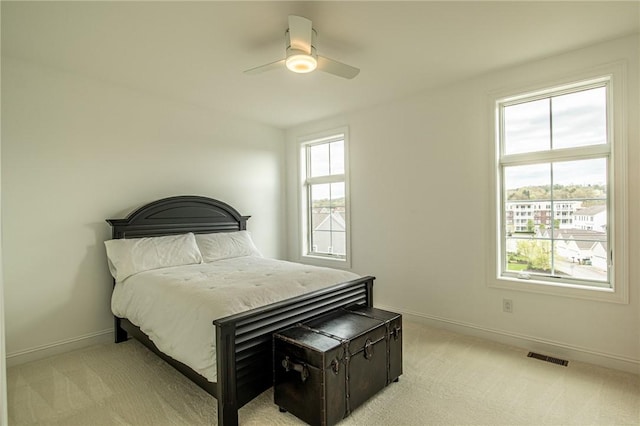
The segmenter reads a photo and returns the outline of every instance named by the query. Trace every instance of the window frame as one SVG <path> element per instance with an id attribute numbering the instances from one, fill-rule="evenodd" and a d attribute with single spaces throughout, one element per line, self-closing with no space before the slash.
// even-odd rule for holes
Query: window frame
<path id="1" fill-rule="evenodd" d="M 342 127 L 326 131 L 303 136 L 298 138 L 299 191 L 299 239 L 298 260 L 305 263 L 336 268 L 347 269 L 351 267 L 351 260 L 350 249 L 351 245 L 350 218 L 349 167 L 349 156 L 348 127 Z M 311 193 L 309 189 L 311 185 L 344 182 L 345 202 L 345 212 L 344 216 L 345 224 L 345 256 L 312 252 L 311 247 L 312 240 L 311 219 Z M 340 174 L 316 177 L 307 176 L 310 168 L 308 149 L 314 146 L 340 141 L 344 142 L 344 173 Z"/>
<path id="2" fill-rule="evenodd" d="M 629 303 L 628 288 L 628 258 L 626 174 L 626 108 L 624 92 L 626 65 L 621 62 L 575 76 L 526 87 L 490 94 L 490 104 L 492 120 L 491 135 L 494 147 L 491 160 L 491 195 L 490 210 L 491 224 L 488 237 L 490 262 L 487 272 L 487 283 L 490 287 L 617 303 Z M 609 257 L 610 263 L 609 281 L 611 288 L 580 285 L 568 280 L 561 282 L 531 278 L 522 280 L 513 274 L 503 274 L 504 245 L 506 228 L 502 223 L 506 218 L 502 199 L 504 194 L 503 166 L 525 164 L 533 162 L 551 162 L 574 159 L 600 158 L 608 154 L 608 184 L 607 193 Z M 548 151 L 504 155 L 501 115 L 500 110 L 502 106 L 572 92 L 581 89 L 596 87 L 607 84 L 607 123 L 608 141 L 606 145 L 593 145 L 576 148 L 558 149 L 554 152 Z"/>

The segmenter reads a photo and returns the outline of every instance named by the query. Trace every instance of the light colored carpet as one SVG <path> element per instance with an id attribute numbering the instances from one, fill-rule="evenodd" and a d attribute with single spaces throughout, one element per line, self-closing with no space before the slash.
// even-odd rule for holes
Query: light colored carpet
<path id="1" fill-rule="evenodd" d="M 640 425 L 640 378 L 635 375 L 571 361 L 565 367 L 526 357 L 528 351 L 411 323 L 404 323 L 404 373 L 399 382 L 391 384 L 340 424 L 348 425 Z M 101 345 L 10 368 L 7 372 L 10 425 L 184 425 L 216 424 L 216 401 L 135 341 L 125 343 Z M 239 411 L 241 425 L 296 425 L 302 423 L 289 413 L 280 413 L 272 401 L 272 391 L 268 390 Z"/>

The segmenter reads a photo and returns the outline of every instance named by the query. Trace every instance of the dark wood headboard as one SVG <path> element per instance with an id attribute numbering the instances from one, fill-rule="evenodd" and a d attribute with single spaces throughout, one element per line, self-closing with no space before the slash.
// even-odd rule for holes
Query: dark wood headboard
<path id="1" fill-rule="evenodd" d="M 176 196 L 158 200 L 145 205 L 132 212 L 124 219 L 109 219 L 105 220 L 112 226 L 112 239 L 148 237 L 192 232 L 199 233 L 228 232 L 246 230 L 246 222 L 251 216 L 243 216 L 236 210 L 224 202 L 203 196 Z"/>

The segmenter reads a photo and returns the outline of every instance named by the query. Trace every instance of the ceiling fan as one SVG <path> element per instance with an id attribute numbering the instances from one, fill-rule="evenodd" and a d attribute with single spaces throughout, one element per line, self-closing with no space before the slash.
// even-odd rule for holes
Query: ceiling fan
<path id="1" fill-rule="evenodd" d="M 344 78 L 351 79 L 358 75 L 359 69 L 343 63 L 318 55 L 316 51 L 316 41 L 317 31 L 313 29 L 311 20 L 300 16 L 289 15 L 288 19 L 289 27 L 285 33 L 286 51 L 286 58 L 244 71 L 245 74 L 256 74 L 278 68 L 285 64 L 287 69 L 297 73 L 308 73 L 317 69 Z"/>

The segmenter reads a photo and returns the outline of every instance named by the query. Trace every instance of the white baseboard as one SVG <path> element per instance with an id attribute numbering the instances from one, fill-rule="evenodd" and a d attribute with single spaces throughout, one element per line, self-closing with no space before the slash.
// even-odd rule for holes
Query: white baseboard
<path id="1" fill-rule="evenodd" d="M 483 327 L 450 319 L 408 311 L 393 307 L 380 305 L 379 308 L 400 313 L 408 320 L 458 333 L 486 339 L 540 353 L 564 359 L 588 363 L 640 375 L 640 360 L 614 354 L 595 351 L 589 349 L 511 332 Z"/>
<path id="2" fill-rule="evenodd" d="M 7 354 L 6 359 L 6 366 L 10 367 L 28 362 L 37 360 L 93 345 L 111 342 L 114 340 L 113 333 L 113 329 L 109 329 L 72 338 L 60 341 L 49 344 Z"/>
<path id="3" fill-rule="evenodd" d="M 413 312 L 385 305 L 377 305 L 376 307 L 387 310 L 401 313 L 407 320 L 462 334 L 469 335 L 489 340 L 564 359 L 588 363 L 640 375 L 640 360 L 630 358 L 614 354 L 600 352 L 526 335 L 478 326 L 474 324 L 466 323 L 445 318 Z M 5 366 L 9 367 L 97 344 L 113 342 L 113 330 L 109 329 L 17 352 L 7 354 Z"/>

